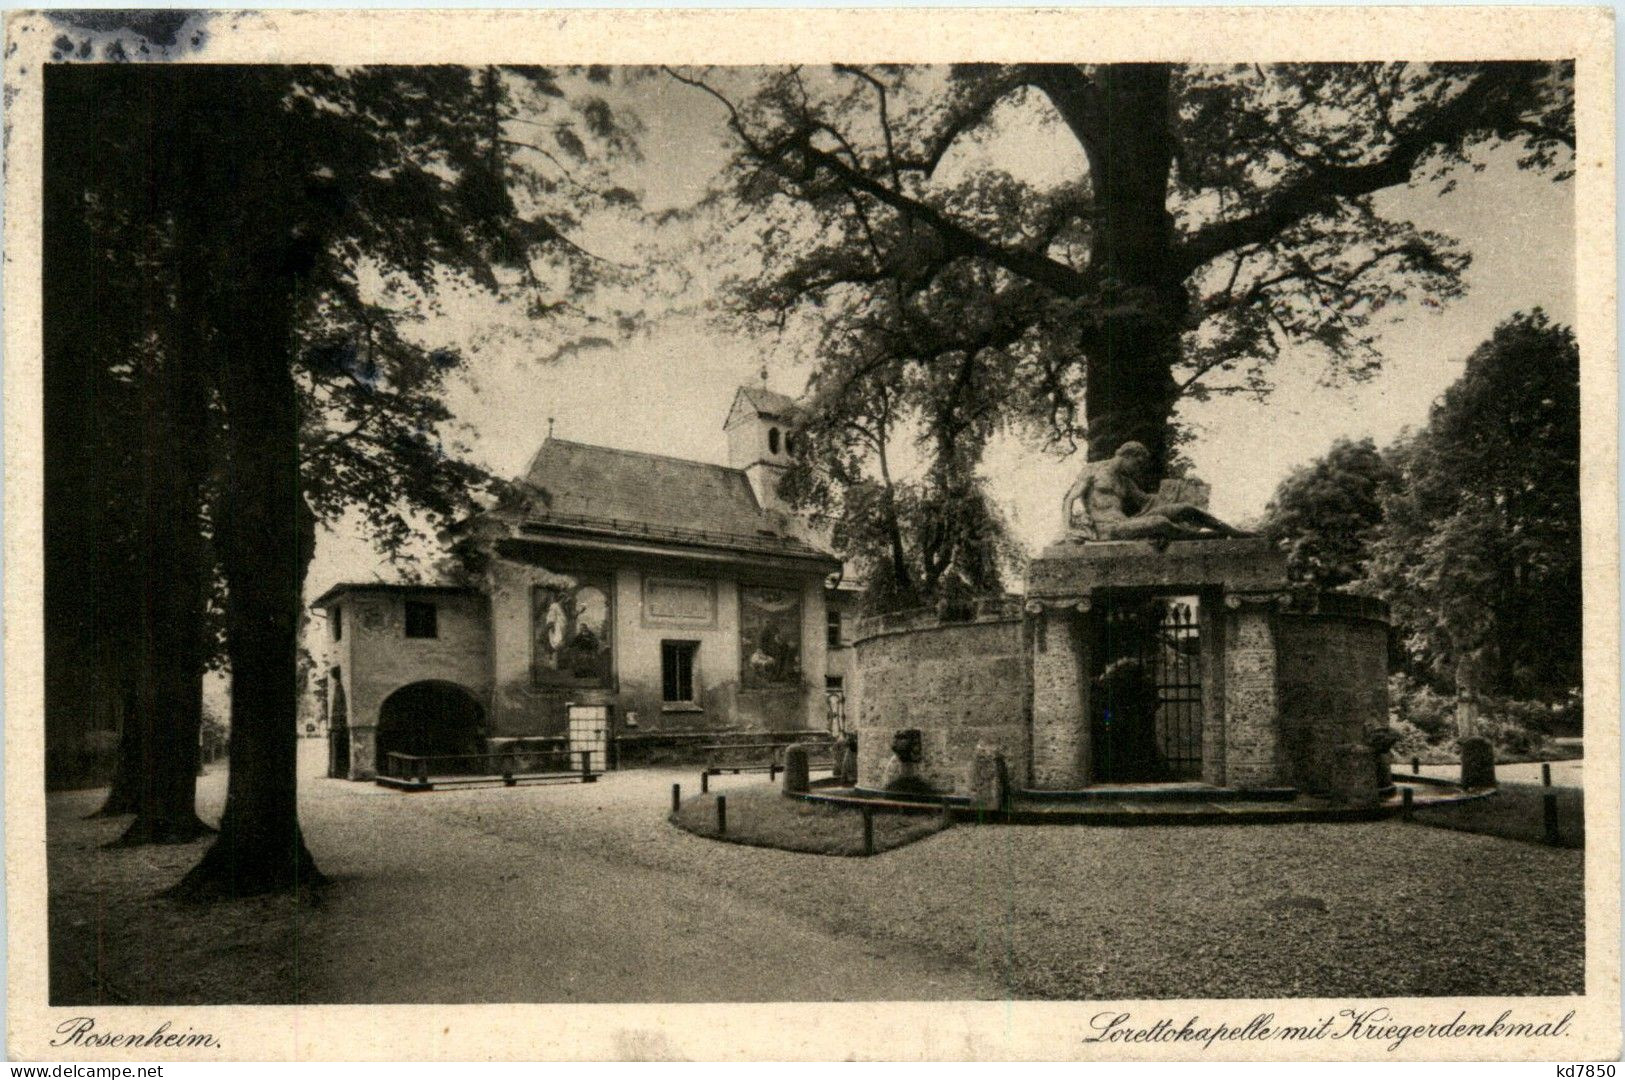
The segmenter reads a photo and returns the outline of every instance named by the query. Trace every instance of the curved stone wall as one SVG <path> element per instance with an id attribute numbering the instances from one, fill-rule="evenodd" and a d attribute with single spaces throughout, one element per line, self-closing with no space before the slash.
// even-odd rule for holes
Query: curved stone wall
<path id="1" fill-rule="evenodd" d="M 1278 613 L 1274 619 L 1277 660 L 1277 686 L 1282 758 L 1288 781 L 1301 790 L 1312 792 L 1341 791 L 1350 780 L 1340 774 L 1353 767 L 1346 746 L 1363 742 L 1367 727 L 1386 727 L 1388 719 L 1387 670 L 1387 610 L 1378 600 L 1340 594 L 1322 594 L 1313 613 Z"/>
<path id="2" fill-rule="evenodd" d="M 967 794 L 974 752 L 978 742 L 1002 748 L 1013 779 L 1022 782 L 1027 774 L 1029 713 L 1023 626 L 1018 601 L 983 602 L 966 621 L 947 621 L 933 612 L 916 612 L 864 620 L 855 642 L 851 710 L 859 741 L 858 785 L 881 788 L 896 731 L 915 727 L 923 731 L 923 758 L 917 773 L 939 791 Z"/>
<path id="3" fill-rule="evenodd" d="M 1204 779 L 1233 786 L 1292 786 L 1306 792 L 1339 794 L 1370 787 L 1374 766 L 1370 755 L 1351 748 L 1364 743 L 1366 730 L 1387 723 L 1387 611 L 1379 601 L 1339 594 L 1301 595 L 1224 611 L 1225 632 L 1204 636 L 1204 644 L 1218 651 L 1204 659 L 1205 706 Z M 1016 787 L 1045 786 L 1034 773 L 1032 651 L 1018 603 L 985 602 L 963 621 L 944 620 L 934 612 L 914 612 L 863 621 L 855 643 L 850 715 L 859 739 L 858 784 L 867 788 L 882 788 L 895 733 L 919 728 L 923 743 L 918 775 L 938 791 L 970 795 L 970 772 L 978 743 L 1001 747 Z M 1057 712 L 1056 722 L 1087 737 L 1086 707 Z M 1067 775 L 1069 786 L 1087 786 L 1089 777 Z"/>

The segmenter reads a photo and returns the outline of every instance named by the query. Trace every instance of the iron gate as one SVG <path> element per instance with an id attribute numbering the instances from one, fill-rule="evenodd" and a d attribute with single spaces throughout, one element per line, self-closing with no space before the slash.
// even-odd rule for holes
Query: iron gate
<path id="1" fill-rule="evenodd" d="M 1099 606 L 1093 668 L 1092 719 L 1093 771 L 1096 781 L 1123 782 L 1200 779 L 1202 771 L 1202 701 L 1199 601 L 1194 595 L 1118 598 Z"/>

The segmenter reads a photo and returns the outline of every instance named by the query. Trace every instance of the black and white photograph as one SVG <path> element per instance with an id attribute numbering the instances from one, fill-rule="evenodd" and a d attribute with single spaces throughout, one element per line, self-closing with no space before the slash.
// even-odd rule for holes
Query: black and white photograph
<path id="1" fill-rule="evenodd" d="M 1612 15 L 1602 8 L 1321 11 L 562 13 L 41 10 L 7 20 L 7 827 L 12 1057 L 35 1060 L 569 1058 L 1584 1058 L 1619 1054 L 1619 703 Z M 641 1010 L 572 1039 L 537 1019 L 606 1004 Z M 306 1034 L 256 1027 L 257 1006 L 299 1006 Z"/>

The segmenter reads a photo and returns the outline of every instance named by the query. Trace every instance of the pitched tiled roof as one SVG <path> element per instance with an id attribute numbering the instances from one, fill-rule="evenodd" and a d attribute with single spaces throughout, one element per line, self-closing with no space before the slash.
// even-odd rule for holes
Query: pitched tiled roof
<path id="1" fill-rule="evenodd" d="M 760 387 L 745 386 L 738 390 L 737 397 L 743 397 L 750 406 L 762 415 L 779 418 L 790 417 L 796 408 L 794 400 L 788 396 Z"/>
<path id="2" fill-rule="evenodd" d="M 312 608 L 324 607 L 343 594 L 353 592 L 381 592 L 413 596 L 430 595 L 480 595 L 479 590 L 468 586 L 440 584 L 424 584 L 376 581 L 362 582 L 350 581 L 333 585 L 311 603 Z"/>
<path id="3" fill-rule="evenodd" d="M 544 495 L 531 503 L 529 522 L 618 531 L 630 538 L 679 540 L 683 542 L 811 555 L 824 553 L 795 538 L 791 523 L 759 506 L 744 471 L 712 464 L 550 438 L 538 449 L 524 480 Z"/>

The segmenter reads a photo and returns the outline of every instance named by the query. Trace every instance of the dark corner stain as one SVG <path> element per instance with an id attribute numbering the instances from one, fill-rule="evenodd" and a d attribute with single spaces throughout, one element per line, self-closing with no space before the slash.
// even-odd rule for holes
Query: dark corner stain
<path id="1" fill-rule="evenodd" d="M 208 39 L 205 24 L 216 14 L 208 11 L 147 9 L 109 10 L 46 10 L 41 13 L 60 30 L 52 43 L 51 59 L 56 62 L 96 60 L 99 46 L 100 59 L 111 62 L 123 62 L 137 57 L 145 59 L 168 59 L 202 49 Z"/>

